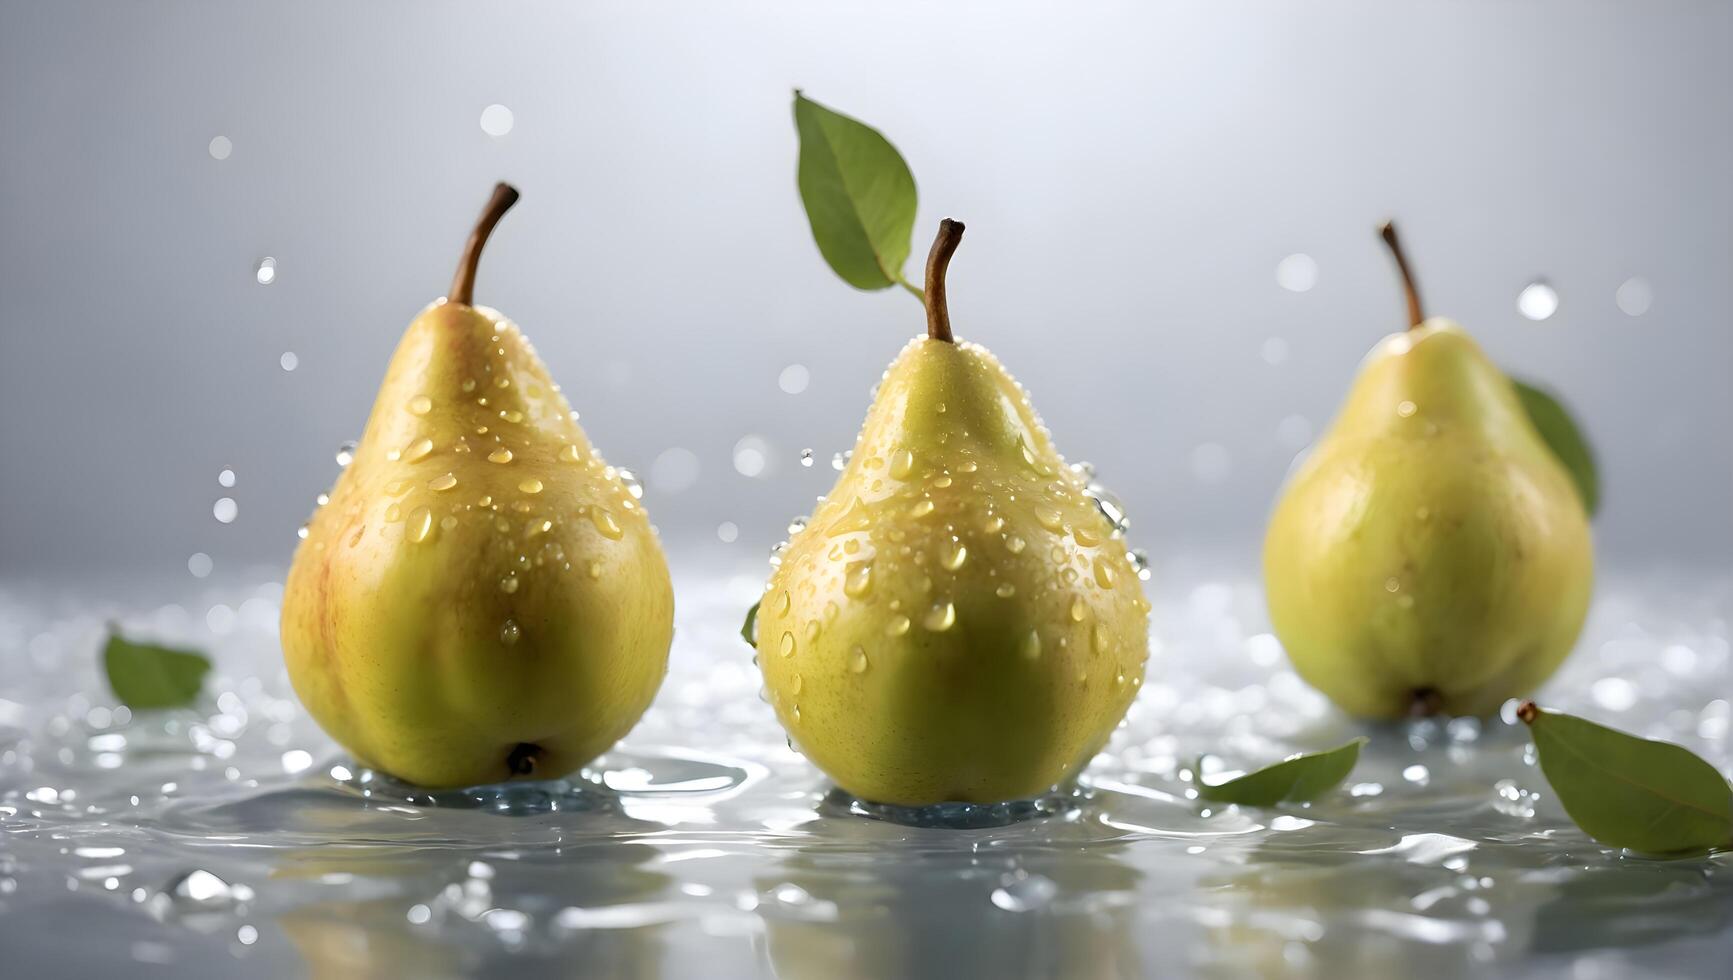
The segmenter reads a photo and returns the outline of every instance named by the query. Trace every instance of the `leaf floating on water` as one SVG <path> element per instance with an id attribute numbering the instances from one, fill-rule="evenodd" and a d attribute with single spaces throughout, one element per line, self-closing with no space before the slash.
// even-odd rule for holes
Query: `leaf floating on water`
<path id="1" fill-rule="evenodd" d="M 756 648 L 757 643 L 756 634 L 756 621 L 762 601 L 756 602 L 748 609 L 741 629 L 740 634 L 747 644 Z"/>
<path id="2" fill-rule="evenodd" d="M 1651 854 L 1698 852 L 1717 847 L 1733 846 L 1733 788 L 1713 765 L 1679 745 L 1637 737 L 1567 714 L 1538 708 L 1533 702 L 1523 702 L 1517 714 L 1529 726 L 1542 771 L 1569 817 L 1585 832 L 1603 844 Z"/>
<path id="3" fill-rule="evenodd" d="M 211 661 L 202 653 L 128 641 L 112 630 L 104 648 L 104 665 L 108 682 L 116 697 L 129 708 L 143 710 L 183 707 L 192 704 L 200 693 L 204 678 L 211 668 Z"/>
<path id="4" fill-rule="evenodd" d="M 1196 787 L 1200 798 L 1210 801 L 1252 806 L 1270 806 L 1283 802 L 1306 802 L 1316 799 L 1342 782 L 1356 765 L 1361 747 L 1368 739 L 1359 737 L 1341 746 L 1320 752 L 1294 755 L 1282 761 L 1217 785 L 1204 784 L 1199 772 Z"/>
<path id="5" fill-rule="evenodd" d="M 1579 492 L 1586 512 L 1592 517 L 1598 510 L 1600 490 L 1597 466 L 1594 455 L 1580 428 L 1560 401 L 1547 391 L 1520 380 L 1512 379 L 1518 398 L 1544 441 L 1566 469 Z"/>
<path id="6" fill-rule="evenodd" d="M 794 115 L 800 143 L 797 182 L 819 251 L 837 274 L 855 288 L 870 290 L 901 284 L 919 294 L 903 280 L 901 270 L 911 250 L 912 232 L 916 209 L 916 184 L 903 157 L 877 130 L 808 99 L 797 90 L 794 101 Z"/>

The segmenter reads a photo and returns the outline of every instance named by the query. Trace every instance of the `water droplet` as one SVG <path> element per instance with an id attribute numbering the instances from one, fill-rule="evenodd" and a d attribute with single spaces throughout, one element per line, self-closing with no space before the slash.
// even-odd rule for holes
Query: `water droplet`
<path id="1" fill-rule="evenodd" d="M 848 462 L 852 456 L 852 450 L 834 454 L 831 461 L 832 468 L 839 472 L 845 469 Z"/>
<path id="2" fill-rule="evenodd" d="M 1013 554 L 1018 554 L 1022 552 L 1026 546 L 1026 541 L 1022 538 L 1016 535 L 1011 535 L 1006 540 L 1006 548 Z"/>
<path id="3" fill-rule="evenodd" d="M 886 625 L 886 634 L 893 637 L 906 634 L 912 625 L 909 616 L 899 614 L 891 619 Z"/>
<path id="4" fill-rule="evenodd" d="M 187 563 L 189 572 L 196 578 L 205 578 L 210 574 L 213 568 L 213 562 L 209 555 L 201 552 L 190 556 Z"/>
<path id="5" fill-rule="evenodd" d="M 1037 521 L 1042 527 L 1053 533 L 1059 533 L 1063 531 L 1064 525 L 1062 516 L 1056 511 L 1046 508 L 1037 508 L 1034 513 Z"/>
<path id="6" fill-rule="evenodd" d="M 1039 460 L 1034 451 L 1023 436 L 1018 436 L 1018 445 L 1022 459 L 1027 467 L 1039 476 L 1044 477 L 1050 477 L 1054 475 L 1054 471 Z"/>
<path id="7" fill-rule="evenodd" d="M 995 594 L 1001 598 L 1009 598 L 1015 595 L 1016 589 L 1012 583 L 1004 582 L 999 584 L 995 590 Z"/>
<path id="8" fill-rule="evenodd" d="M 949 601 L 941 601 L 934 604 L 928 611 L 923 619 L 923 626 L 930 631 L 941 632 L 948 630 L 953 626 L 956 620 L 956 612 L 953 604 Z"/>
<path id="9" fill-rule="evenodd" d="M 1107 652 L 1111 645 L 1111 637 L 1107 627 L 1098 621 L 1092 629 L 1092 643 L 1094 651 L 1099 654 Z"/>
<path id="10" fill-rule="evenodd" d="M 1019 652 L 1025 660 L 1035 660 L 1040 656 L 1042 645 L 1038 631 L 1031 629 L 1019 643 Z"/>
<path id="11" fill-rule="evenodd" d="M 218 876 L 202 869 L 195 869 L 178 877 L 165 888 L 173 904 L 179 908 L 206 911 L 228 907 L 237 901 L 237 889 Z"/>
<path id="12" fill-rule="evenodd" d="M 410 413 L 417 416 L 425 416 L 431 411 L 433 404 L 431 398 L 425 395 L 418 395 L 410 400 L 407 407 Z"/>
<path id="13" fill-rule="evenodd" d="M 602 563 L 598 560 L 590 562 L 587 568 L 587 574 L 593 580 L 600 580 L 603 570 Z"/>
<path id="14" fill-rule="evenodd" d="M 456 517 L 452 515 L 447 515 L 440 520 L 440 526 L 443 530 L 450 531 L 455 529 L 458 525 L 458 521 Z"/>
<path id="15" fill-rule="evenodd" d="M 479 118 L 479 126 L 486 135 L 497 138 L 505 136 L 513 129 L 515 118 L 512 110 L 501 104 L 492 104 L 485 107 Z"/>
<path id="16" fill-rule="evenodd" d="M 507 594 L 513 594 L 518 590 L 519 584 L 519 579 L 515 573 L 508 573 L 499 580 L 499 587 L 501 591 Z"/>
<path id="17" fill-rule="evenodd" d="M 604 536 L 617 541 L 623 537 L 623 530 L 609 510 L 594 507 L 589 513 L 593 524 Z"/>
<path id="18" fill-rule="evenodd" d="M 472 378 L 470 379 L 465 379 L 460 386 L 461 390 L 466 393 L 470 393 L 474 391 L 476 387 L 476 381 Z"/>
<path id="19" fill-rule="evenodd" d="M 492 451 L 487 458 L 489 462 L 504 464 L 511 462 L 513 458 L 513 453 L 507 448 L 501 446 Z"/>
<path id="20" fill-rule="evenodd" d="M 1415 513 L 1416 521 L 1425 522 L 1429 520 L 1431 515 L 1430 509 L 1423 505 L 1418 507 Z"/>
<path id="21" fill-rule="evenodd" d="M 543 488 L 543 484 L 541 480 L 534 478 L 529 478 L 524 480 L 518 485 L 518 489 L 522 492 L 532 494 L 536 494 L 541 492 Z"/>
<path id="22" fill-rule="evenodd" d="M 778 386 L 785 393 L 792 395 L 800 394 L 807 389 L 810 379 L 810 374 L 807 368 L 799 364 L 791 364 L 784 368 L 778 376 Z"/>
<path id="23" fill-rule="evenodd" d="M 778 648 L 779 655 L 783 657 L 790 657 L 796 652 L 796 639 L 792 631 L 784 631 L 780 640 Z"/>
<path id="24" fill-rule="evenodd" d="M 434 446 L 430 438 L 423 437 L 406 447 L 402 454 L 403 460 L 410 462 L 416 461 L 430 454 Z"/>
<path id="25" fill-rule="evenodd" d="M 384 513 L 385 520 L 390 523 L 394 523 L 400 520 L 402 515 L 401 505 L 392 502 L 386 509 Z"/>
<path id="26" fill-rule="evenodd" d="M 947 545 L 941 560 L 943 567 L 951 571 L 956 571 L 964 565 L 968 554 L 967 548 L 959 542 L 953 542 Z"/>
<path id="27" fill-rule="evenodd" d="M 777 616 L 786 616 L 791 611 L 792 601 L 790 593 L 785 590 L 779 594 L 774 608 Z"/>
<path id="28" fill-rule="evenodd" d="M 298 355 L 292 351 L 284 351 L 279 359 L 279 363 L 282 370 L 286 372 L 292 372 L 297 369 L 299 362 Z"/>
<path id="29" fill-rule="evenodd" d="M 1536 280 L 1523 288 L 1517 298 L 1517 307 L 1520 314 L 1526 318 L 1535 321 L 1543 321 L 1550 318 L 1558 311 L 1559 299 L 1557 292 L 1543 280 Z"/>
<path id="30" fill-rule="evenodd" d="M 868 657 L 863 647 L 855 644 L 850 653 L 848 664 L 849 670 L 853 673 L 860 674 L 866 672 L 870 665 Z"/>
<path id="31" fill-rule="evenodd" d="M 447 473 L 429 480 L 427 485 L 429 489 L 436 491 L 444 491 L 454 488 L 457 484 L 457 479 L 453 473 Z"/>
<path id="32" fill-rule="evenodd" d="M 1113 587 L 1115 580 L 1115 574 L 1111 566 L 1105 557 L 1098 555 L 1093 564 L 1094 578 L 1101 589 L 1109 589 Z"/>
<path id="33" fill-rule="evenodd" d="M 814 451 L 810 448 L 802 450 L 800 454 L 800 466 L 809 468 L 813 465 L 814 457 Z"/>
<path id="34" fill-rule="evenodd" d="M 1293 292 L 1305 292 L 1313 288 L 1316 282 L 1318 269 L 1315 260 L 1307 254 L 1297 253 L 1286 256 L 1278 264 L 1275 271 L 1276 281 L 1281 288 Z"/>
<path id="35" fill-rule="evenodd" d="M 890 464 L 889 473 L 893 478 L 900 480 L 906 480 L 913 471 L 915 460 L 914 454 L 911 450 L 904 448 L 893 453 Z"/>
<path id="36" fill-rule="evenodd" d="M 987 518 L 983 525 L 983 531 L 988 534 L 995 534 L 1002 530 L 1004 526 L 1004 520 L 995 514 Z"/>
<path id="37" fill-rule="evenodd" d="M 718 525 L 717 532 L 718 539 L 725 543 L 731 543 L 737 540 L 739 532 L 739 527 L 733 522 L 725 521 Z"/>
<path id="38" fill-rule="evenodd" d="M 523 422 L 524 416 L 521 411 L 513 410 L 501 410 L 497 415 L 503 420 L 512 424 L 517 424 Z"/>
<path id="39" fill-rule="evenodd" d="M 220 161 L 228 159 L 232 152 L 232 141 L 226 136 L 218 135 L 210 140 L 207 150 L 210 156 L 214 159 Z"/>
<path id="40" fill-rule="evenodd" d="M 1397 406 L 1396 411 L 1399 417 L 1408 418 L 1416 414 L 1417 410 L 1417 406 L 1413 401 L 1407 400 L 1402 400 Z"/>
<path id="41" fill-rule="evenodd" d="M 1616 291 L 1615 300 L 1618 307 L 1626 315 L 1634 317 L 1643 315 L 1651 308 L 1653 298 L 1651 286 L 1644 278 L 1633 277 L 1622 283 Z"/>
<path id="42" fill-rule="evenodd" d="M 844 591 L 846 595 L 858 599 L 864 598 L 871 593 L 872 585 L 872 564 L 870 560 L 851 563 L 846 569 L 844 583 Z"/>
<path id="43" fill-rule="evenodd" d="M 416 507 L 411 513 L 406 528 L 408 535 L 412 542 L 420 543 L 428 539 L 433 527 L 432 513 L 426 505 Z"/>
<path id="44" fill-rule="evenodd" d="M 277 274 L 277 261 L 272 257 L 267 256 L 258 262 L 255 273 L 257 283 L 261 285 L 270 285 L 275 281 Z"/>
<path id="45" fill-rule="evenodd" d="M 802 675 L 797 672 L 790 678 L 790 696 L 798 696 L 803 687 L 803 680 Z"/>
<path id="46" fill-rule="evenodd" d="M 1073 599 L 1070 609 L 1070 618 L 1075 622 L 1082 622 L 1086 614 L 1086 605 L 1081 596 Z"/>
<path id="47" fill-rule="evenodd" d="M 335 454 L 336 463 L 341 467 L 347 467 L 353 460 L 355 452 L 357 448 L 357 443 L 353 441 L 348 441 L 340 445 Z"/>
<path id="48" fill-rule="evenodd" d="M 578 448 L 575 444 L 566 444 L 559 453 L 559 459 L 564 462 L 579 462 L 581 459 L 581 454 Z"/>
<path id="49" fill-rule="evenodd" d="M 910 516 L 916 518 L 924 517 L 932 513 L 935 508 L 934 502 L 930 499 L 923 499 L 918 501 L 910 507 L 909 512 Z"/>
<path id="50" fill-rule="evenodd" d="M 213 515 L 217 521 L 223 524 L 229 524 L 234 522 L 238 515 L 238 505 L 234 499 L 229 497 L 223 497 L 216 500 L 213 506 Z"/>
<path id="51" fill-rule="evenodd" d="M 1023 876 L 1019 873 L 1006 876 L 1002 885 L 993 891 L 990 897 L 995 906 L 1006 911 L 1020 913 L 1039 909 L 1049 904 L 1058 893 L 1058 886 L 1050 879 L 1040 875 Z"/>
<path id="52" fill-rule="evenodd" d="M 502 625 L 499 636 L 502 643 L 508 646 L 516 644 L 521 636 L 521 630 L 514 620 L 508 618 Z"/>
<path id="53" fill-rule="evenodd" d="M 1387 592 L 1394 593 L 1400 591 L 1401 585 L 1400 580 L 1394 577 L 1390 577 L 1385 580 L 1384 587 Z"/>

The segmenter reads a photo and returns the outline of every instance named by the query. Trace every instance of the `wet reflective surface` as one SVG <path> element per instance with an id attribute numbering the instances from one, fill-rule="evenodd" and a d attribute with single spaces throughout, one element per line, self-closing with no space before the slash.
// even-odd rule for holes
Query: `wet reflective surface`
<path id="1" fill-rule="evenodd" d="M 429 793 L 360 769 L 316 729 L 289 691 L 275 640 L 280 577 L 198 581 L 166 606 L 160 584 L 85 585 L 75 592 L 13 582 L 0 597 L 0 941 L 7 972 L 98 975 L 151 965 L 183 977 L 234 973 L 339 976 L 519 975 L 867 977 L 1209 975 L 1622 977 L 1637 974 L 1722 976 L 1733 951 L 1733 853 L 1671 862 L 1620 854 L 1588 841 L 1562 814 L 1530 756 L 1524 730 L 1507 718 L 1363 727 L 1335 713 L 1287 669 L 1252 579 L 1202 565 L 1158 567 L 1151 588 L 1156 636 L 1147 682 L 1127 722 L 1076 792 L 1010 806 L 899 811 L 848 799 L 787 747 L 737 629 L 762 579 L 718 573 L 678 579 L 677 632 L 669 677 L 644 723 L 591 770 L 562 781 Z M 1668 573 L 1604 577 L 1583 642 L 1541 701 L 1634 732 L 1676 740 L 1730 771 L 1733 579 Z M 1205 806 L 1189 798 L 1187 769 L 1201 753 L 1212 776 L 1370 735 L 1350 781 L 1316 804 L 1264 810 Z M 96 656 L 108 620 L 132 636 L 206 648 L 217 663 L 198 710 L 134 715 L 113 705 Z"/>

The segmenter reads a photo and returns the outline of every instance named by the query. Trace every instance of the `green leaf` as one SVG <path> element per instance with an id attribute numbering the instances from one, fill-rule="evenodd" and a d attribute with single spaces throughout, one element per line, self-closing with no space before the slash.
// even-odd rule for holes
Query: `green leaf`
<path id="1" fill-rule="evenodd" d="M 1695 851 L 1733 845 L 1733 787 L 1711 764 L 1679 745 L 1632 736 L 1571 715 L 1537 708 L 1532 702 L 1524 702 L 1517 715 L 1529 725 L 1542 771 L 1569 817 L 1590 836 L 1606 845 L 1655 854 Z"/>
<path id="2" fill-rule="evenodd" d="M 912 173 L 898 151 L 877 130 L 807 99 L 797 90 L 794 101 L 794 116 L 800 143 L 797 184 L 820 252 L 838 275 L 855 288 L 874 290 L 900 284 L 919 294 L 903 280 L 901 270 L 909 254 L 916 207 L 916 190 Z"/>
<path id="3" fill-rule="evenodd" d="M 1361 736 L 1339 747 L 1315 753 L 1294 755 L 1280 762 L 1214 786 L 1205 784 L 1199 772 L 1196 786 L 1199 796 L 1204 800 L 1252 806 L 1270 806 L 1284 801 L 1306 802 L 1317 798 L 1343 781 L 1356 765 L 1361 745 L 1368 740 Z"/>
<path id="4" fill-rule="evenodd" d="M 128 641 L 111 630 L 104 652 L 104 662 L 108 683 L 119 700 L 132 709 L 141 710 L 172 708 L 190 705 L 197 698 L 212 662 L 202 653 Z"/>
<path id="5" fill-rule="evenodd" d="M 1560 401 L 1547 391 L 1519 379 L 1511 379 L 1518 397 L 1542 438 L 1564 466 L 1576 485 L 1587 513 L 1592 517 L 1598 510 L 1600 491 L 1597 465 L 1593 454 L 1580 428 Z"/>
<path id="6" fill-rule="evenodd" d="M 745 620 L 739 633 L 749 646 L 756 647 L 756 620 L 762 601 L 753 604 L 746 613 Z"/>

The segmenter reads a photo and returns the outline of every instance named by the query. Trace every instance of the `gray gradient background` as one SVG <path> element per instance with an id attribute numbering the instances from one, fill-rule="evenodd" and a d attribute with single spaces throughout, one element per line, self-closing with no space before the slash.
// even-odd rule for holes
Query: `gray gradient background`
<path id="1" fill-rule="evenodd" d="M 872 383 L 923 318 L 909 295 L 851 291 L 818 258 L 794 189 L 795 138 L 788 105 L 792 86 L 881 127 L 909 158 L 921 190 L 916 255 L 940 216 L 964 218 L 971 230 L 952 268 L 952 309 L 959 334 L 988 344 L 1026 384 L 1068 458 L 1092 460 L 1132 508 L 1135 543 L 1163 557 L 1208 549 L 1252 565 L 1266 513 L 1294 453 L 1276 438 L 1278 421 L 1296 413 L 1322 429 L 1370 345 L 1403 322 L 1402 300 L 1373 224 L 1399 216 L 1432 311 L 1459 318 L 1503 365 L 1562 390 L 1599 447 L 1607 496 L 1598 531 L 1603 562 L 1726 566 L 1733 551 L 1733 180 L 1733 9 L 1723 3 L 898 4 L 894 3 L 176 4 L 0 1 L 0 575 L 29 578 L 130 570 L 186 581 L 188 554 L 207 551 L 222 570 L 288 560 L 297 526 L 335 474 L 334 447 L 359 433 L 390 352 L 407 322 L 446 287 L 463 235 L 496 178 L 525 192 L 488 251 L 477 294 L 526 328 L 610 460 L 643 471 L 670 446 L 695 451 L 702 470 L 693 488 L 645 496 L 677 563 L 716 556 L 757 571 L 784 524 L 830 485 L 829 455 L 851 444 Z M 1540 324 L 1519 317 L 1514 297 L 1535 276 L 1559 289 L 1560 313 Z M 1275 264 L 1294 251 L 1317 259 L 1317 287 L 1302 294 L 1277 288 Z M 751 433 L 775 449 L 762 478 L 736 473 L 731 447 Z M 1614 290 L 1632 275 L 1652 283 L 1654 306 L 1640 318 L 1619 312 Z M 1226 447 L 1226 478 L 1202 480 L 1192 462 L 1200 443 Z M 489 103 L 511 107 L 516 127 L 493 139 L 477 123 Z M 792 362 L 811 369 L 810 389 L 785 395 L 776 378 Z M 212 519 L 212 501 L 232 492 L 241 516 L 227 527 Z M 275 284 L 258 286 L 252 269 L 267 254 L 280 263 Z M 1289 346 L 1279 365 L 1259 356 L 1272 336 Z M 234 141 L 227 161 L 206 152 L 218 134 Z M 739 523 L 737 543 L 716 541 L 721 521 Z M 216 484 L 224 465 L 239 473 L 233 492 Z"/>

